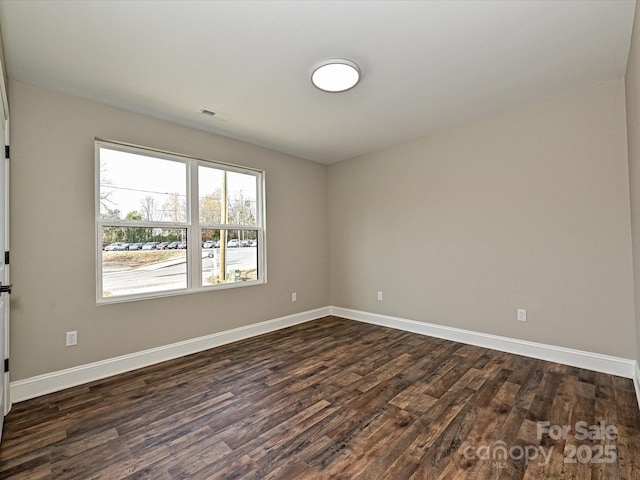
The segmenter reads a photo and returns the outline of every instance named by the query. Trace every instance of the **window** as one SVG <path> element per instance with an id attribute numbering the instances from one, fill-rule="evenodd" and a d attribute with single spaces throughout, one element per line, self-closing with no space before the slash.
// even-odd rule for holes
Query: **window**
<path id="1" fill-rule="evenodd" d="M 111 142 L 96 140 L 96 199 L 97 263 L 97 302 L 103 303 L 266 283 L 263 185 L 264 172 Z"/>

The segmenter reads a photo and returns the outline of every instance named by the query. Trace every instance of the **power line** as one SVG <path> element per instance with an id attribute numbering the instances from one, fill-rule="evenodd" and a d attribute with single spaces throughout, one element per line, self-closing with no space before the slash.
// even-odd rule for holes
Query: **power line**
<path id="1" fill-rule="evenodd" d="M 164 192 L 154 191 L 139 189 L 124 187 L 119 187 L 107 184 L 100 184 L 100 187 L 103 187 L 111 189 L 122 190 L 132 191 L 144 193 L 150 193 L 162 195 L 175 195 L 181 197 L 185 197 L 186 199 L 186 194 L 182 194 L 175 192 Z"/>

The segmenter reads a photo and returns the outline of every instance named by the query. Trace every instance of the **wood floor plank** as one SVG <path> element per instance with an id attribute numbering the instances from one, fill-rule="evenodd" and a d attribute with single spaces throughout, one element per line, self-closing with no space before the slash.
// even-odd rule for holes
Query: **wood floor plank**
<path id="1" fill-rule="evenodd" d="M 313 321 L 16 404 L 6 419 L 0 454 L 0 479 L 210 480 L 215 479 L 269 480 L 374 479 L 400 480 L 575 479 L 613 479 L 640 480 L 640 414 L 632 380 L 487 349 L 333 317 Z M 614 425 L 619 433 L 615 438 L 583 439 L 575 429 L 577 423 Z M 614 454 L 607 462 L 595 462 L 591 457 L 605 447 Z M 570 425 L 568 434 L 553 439 L 548 427 Z M 517 453 L 535 450 L 537 458 L 529 462 Z M 580 448 L 582 461 L 566 462 Z M 497 446 L 504 446 L 509 456 L 502 458 Z M 547 428 L 541 435 L 541 421 Z"/>
<path id="2" fill-rule="evenodd" d="M 277 431 L 270 430 L 246 445 L 247 448 L 256 447 L 248 453 L 261 467 L 265 469 L 272 464 L 285 461 L 291 457 L 302 458 L 306 464 L 305 450 L 309 456 L 309 446 L 313 446 L 317 449 L 322 448 L 323 442 L 317 442 L 317 437 L 308 431 L 336 412 L 338 407 L 332 406 L 326 407 L 320 402 L 306 410 L 303 415 L 293 417 L 291 421 L 277 427 Z M 326 437 L 320 437 L 327 440 L 324 444 L 326 446 L 334 442 Z"/>

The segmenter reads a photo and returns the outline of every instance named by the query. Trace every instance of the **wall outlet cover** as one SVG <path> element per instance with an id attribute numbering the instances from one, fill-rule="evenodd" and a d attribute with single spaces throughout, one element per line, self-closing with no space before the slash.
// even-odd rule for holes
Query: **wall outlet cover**
<path id="1" fill-rule="evenodd" d="M 69 331 L 71 332 L 66 332 L 66 346 L 73 346 L 77 345 L 77 331 Z"/>

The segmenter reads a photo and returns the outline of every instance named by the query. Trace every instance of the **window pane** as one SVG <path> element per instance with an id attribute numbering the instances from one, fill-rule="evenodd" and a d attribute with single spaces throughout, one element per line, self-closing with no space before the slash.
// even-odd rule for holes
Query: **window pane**
<path id="1" fill-rule="evenodd" d="M 224 171 L 219 169 L 200 166 L 198 170 L 199 196 L 200 223 L 217 224 L 227 223 L 221 218 L 221 212 L 222 206 L 221 201 Z"/>
<path id="2" fill-rule="evenodd" d="M 103 297 L 113 297 L 187 288 L 187 267 L 186 260 L 187 244 L 186 229 L 171 229 L 128 227 L 103 227 L 102 273 Z"/>
<path id="3" fill-rule="evenodd" d="M 257 187 L 256 176 L 230 172 L 228 174 L 228 192 L 227 223 L 239 225 L 253 226 L 257 225 L 256 211 L 256 195 Z"/>
<path id="4" fill-rule="evenodd" d="M 257 226 L 257 177 L 253 175 L 228 171 L 200 165 L 198 173 L 199 183 L 200 222 L 204 224 L 231 224 L 251 226 Z M 226 203 L 222 201 L 224 191 L 226 191 Z"/>
<path id="5" fill-rule="evenodd" d="M 100 148 L 100 218 L 110 220 L 128 220 L 182 222 L 187 221 L 186 183 L 187 167 L 184 163 L 156 158 L 104 148 Z"/>
<path id="6" fill-rule="evenodd" d="M 233 283 L 257 280 L 258 276 L 258 250 L 257 246 L 258 230 L 230 230 L 202 229 L 202 286 L 229 283 Z"/>

